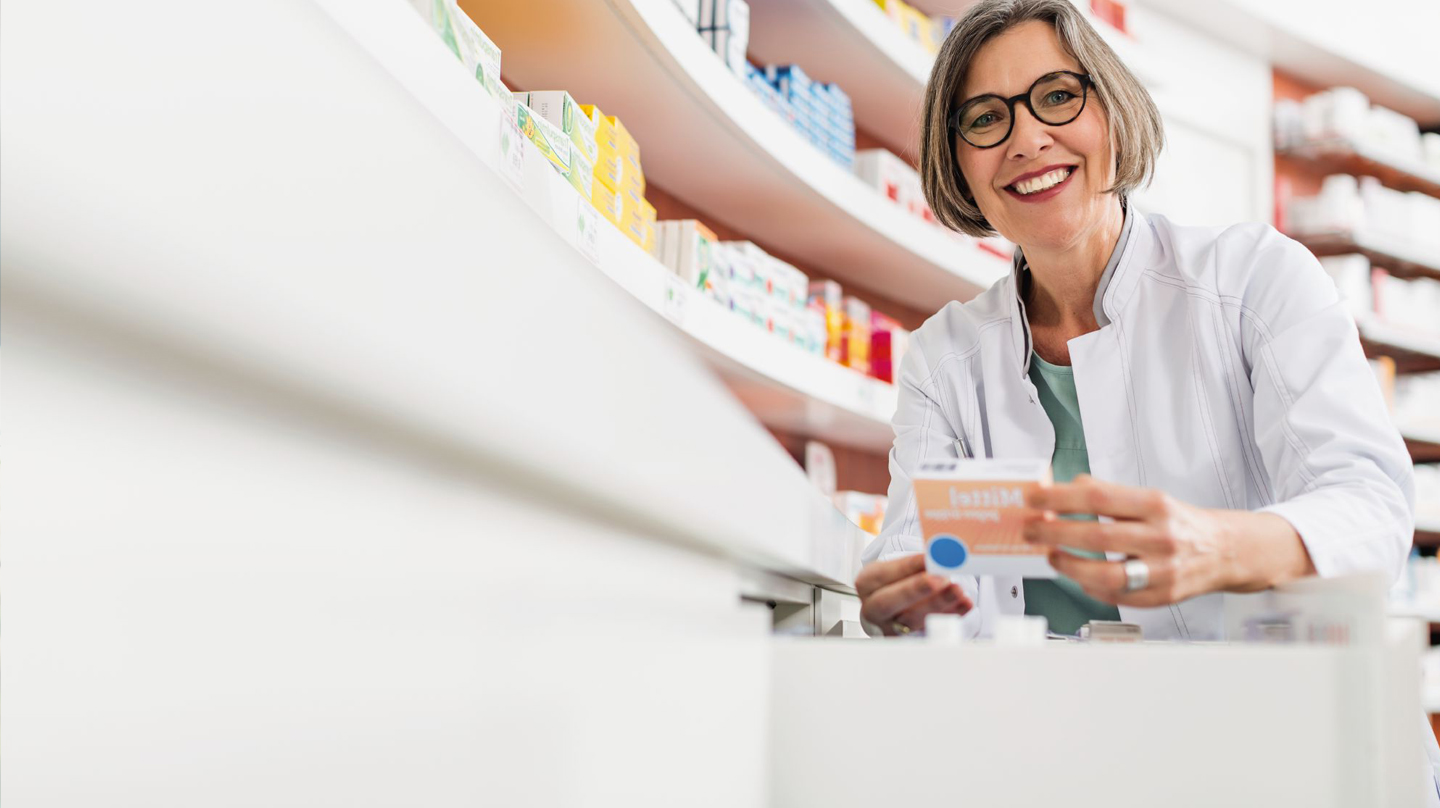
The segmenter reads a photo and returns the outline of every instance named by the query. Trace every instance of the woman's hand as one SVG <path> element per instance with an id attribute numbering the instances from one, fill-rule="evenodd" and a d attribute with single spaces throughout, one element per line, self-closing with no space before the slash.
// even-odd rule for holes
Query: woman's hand
<path id="1" fill-rule="evenodd" d="M 1124 486 L 1080 474 L 1071 483 L 1042 487 L 1026 503 L 1046 512 L 1026 525 L 1025 540 L 1051 547 L 1050 560 L 1057 571 L 1077 582 L 1090 597 L 1112 604 L 1139 607 L 1163 606 L 1213 591 L 1256 591 L 1315 571 L 1298 533 L 1276 514 L 1206 509 L 1184 503 L 1159 490 Z M 1123 562 L 1082 558 L 1064 551 L 1061 547 L 1123 554 L 1143 560 L 1149 568 L 1149 585 L 1134 592 L 1127 592 Z M 1112 522 L 1058 520 L 1057 514 L 1087 514 L 1112 517 Z"/>
<path id="2" fill-rule="evenodd" d="M 912 630 L 923 629 L 926 614 L 935 613 L 966 614 L 974 605 L 959 585 L 942 577 L 925 574 L 924 553 L 891 560 L 871 562 L 862 568 L 854 584 L 862 602 L 861 617 L 879 627 L 888 635 L 897 635 L 897 624 Z"/>

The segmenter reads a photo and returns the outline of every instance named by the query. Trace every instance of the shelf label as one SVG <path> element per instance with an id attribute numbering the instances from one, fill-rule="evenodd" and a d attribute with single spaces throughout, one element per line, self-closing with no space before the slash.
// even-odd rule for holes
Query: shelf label
<path id="1" fill-rule="evenodd" d="M 664 276 L 662 310 L 663 315 L 678 326 L 683 328 L 691 290 L 683 280 L 672 273 L 667 272 Z"/>
<path id="2" fill-rule="evenodd" d="M 599 251 L 598 246 L 600 222 L 598 211 L 584 198 L 576 196 L 576 244 L 582 253 L 593 263 L 599 265 Z"/>
<path id="3" fill-rule="evenodd" d="M 498 156 L 497 167 L 502 177 L 518 193 L 524 193 L 524 170 L 525 138 L 514 122 L 502 112 L 499 118 Z"/>

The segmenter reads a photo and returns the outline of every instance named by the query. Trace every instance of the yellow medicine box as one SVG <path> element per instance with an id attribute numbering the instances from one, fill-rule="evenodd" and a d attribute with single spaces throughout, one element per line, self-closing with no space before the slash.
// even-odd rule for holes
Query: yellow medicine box
<path id="1" fill-rule="evenodd" d="M 595 179 L 606 186 L 613 193 L 621 189 L 624 176 L 623 168 L 626 163 L 625 159 L 618 155 L 608 153 L 599 155 L 595 164 Z"/>
<path id="2" fill-rule="evenodd" d="M 638 168 L 640 163 L 640 157 L 638 144 L 616 116 L 605 116 L 600 109 L 593 105 L 581 105 L 580 109 L 588 116 L 594 125 L 598 151 L 626 157 Z"/>
<path id="3" fill-rule="evenodd" d="M 606 218 L 619 228 L 623 219 L 623 207 L 617 194 L 611 189 L 607 187 L 597 179 L 592 182 L 591 191 L 591 200 L 594 207 Z"/>

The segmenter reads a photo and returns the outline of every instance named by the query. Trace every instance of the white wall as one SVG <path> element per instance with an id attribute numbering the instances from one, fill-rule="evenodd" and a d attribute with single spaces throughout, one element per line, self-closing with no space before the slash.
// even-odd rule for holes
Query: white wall
<path id="1" fill-rule="evenodd" d="M 1150 90 L 1165 119 L 1167 142 L 1152 188 L 1136 197 L 1139 205 L 1182 224 L 1218 225 L 1244 221 L 1272 221 L 1273 175 L 1271 132 L 1272 77 L 1267 62 L 1145 8 L 1132 8 L 1130 26 L 1138 43 L 1137 57 L 1143 57 Z"/>

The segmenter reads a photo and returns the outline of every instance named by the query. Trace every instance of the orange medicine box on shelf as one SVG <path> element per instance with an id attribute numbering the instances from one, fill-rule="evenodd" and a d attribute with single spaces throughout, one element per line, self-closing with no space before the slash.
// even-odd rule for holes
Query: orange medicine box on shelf
<path id="1" fill-rule="evenodd" d="M 1050 464 L 1045 460 L 961 458 L 923 461 L 912 480 L 926 547 L 926 567 L 928 573 L 950 577 L 961 575 L 1016 575 L 1028 578 L 1054 578 L 1058 575 L 1048 561 L 1048 548 L 1027 543 L 1022 536 L 1026 519 L 1037 512 L 1025 504 L 1032 491 L 1052 480 Z"/>

